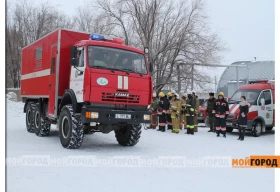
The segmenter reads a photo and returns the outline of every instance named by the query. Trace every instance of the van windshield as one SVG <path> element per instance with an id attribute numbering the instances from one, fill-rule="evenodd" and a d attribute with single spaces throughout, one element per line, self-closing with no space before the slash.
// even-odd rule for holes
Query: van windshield
<path id="1" fill-rule="evenodd" d="M 144 55 L 130 51 L 113 48 L 96 46 L 88 46 L 88 63 L 89 67 L 94 68 L 103 68 L 107 69 L 124 71 L 129 72 L 143 74 L 147 74 L 147 69 Z"/>
<path id="2" fill-rule="evenodd" d="M 229 102 L 230 104 L 235 103 L 239 103 L 240 99 L 241 96 L 245 96 L 246 97 L 246 101 L 251 104 L 254 105 L 258 104 L 257 103 L 257 99 L 260 93 L 260 91 L 258 90 L 237 90 L 230 99 Z"/>

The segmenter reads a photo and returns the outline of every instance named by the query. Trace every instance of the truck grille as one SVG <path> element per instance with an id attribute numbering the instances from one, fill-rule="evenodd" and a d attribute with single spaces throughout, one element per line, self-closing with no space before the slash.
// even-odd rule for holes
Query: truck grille
<path id="1" fill-rule="evenodd" d="M 102 92 L 102 101 L 110 102 L 114 102 L 131 103 L 139 103 L 140 99 L 140 96 L 139 95 L 135 95 L 129 94 L 128 98 L 127 96 L 115 96 L 115 93 Z"/>

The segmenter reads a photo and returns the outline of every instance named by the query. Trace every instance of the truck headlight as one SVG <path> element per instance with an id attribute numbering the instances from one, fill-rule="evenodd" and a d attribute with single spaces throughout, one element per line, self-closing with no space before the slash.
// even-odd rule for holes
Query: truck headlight
<path id="1" fill-rule="evenodd" d="M 86 112 L 86 118 L 88 118 L 97 119 L 99 117 L 99 113 L 97 112 Z"/>
<path id="2" fill-rule="evenodd" d="M 150 120 L 150 115 L 144 115 L 144 120 Z"/>

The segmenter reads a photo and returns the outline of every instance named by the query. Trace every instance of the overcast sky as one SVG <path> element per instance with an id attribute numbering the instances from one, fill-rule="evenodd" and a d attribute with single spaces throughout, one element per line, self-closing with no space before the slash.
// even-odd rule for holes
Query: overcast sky
<path id="1" fill-rule="evenodd" d="M 274 60 L 274 46 L 275 40 L 274 36 L 275 32 L 274 23 L 275 23 L 274 16 L 274 0 L 204 0 L 206 3 L 206 10 L 212 30 L 218 32 L 222 41 L 224 42 L 229 50 L 223 54 L 223 60 L 221 64 L 229 64 L 235 61 L 246 60 L 254 60 L 254 56 L 259 60 Z M 54 5 L 59 5 L 58 8 L 66 13 L 70 15 L 75 14 L 75 9 L 79 6 L 83 6 L 86 1 L 84 0 L 75 1 L 63 0 L 48 0 Z M 217 76 L 218 80 L 225 68 L 214 69 L 212 73 Z M 7 0 L 11 2 L 16 0 Z M 41 2 L 39 0 L 35 2 Z"/>
<path id="2" fill-rule="evenodd" d="M 223 64 L 229 64 L 235 61 L 244 60 L 253 60 L 255 56 L 259 60 L 274 60 L 274 35 L 275 31 L 274 26 L 274 0 L 205 0 L 207 14 L 211 23 L 212 30 L 218 32 L 223 42 L 225 42 L 229 50 L 229 51 L 223 54 Z M 75 2 L 67 0 L 48 0 L 55 5 L 60 5 L 59 8 L 68 14 L 74 14 L 76 6 L 81 6 L 85 4 L 85 0 L 75 1 Z"/>

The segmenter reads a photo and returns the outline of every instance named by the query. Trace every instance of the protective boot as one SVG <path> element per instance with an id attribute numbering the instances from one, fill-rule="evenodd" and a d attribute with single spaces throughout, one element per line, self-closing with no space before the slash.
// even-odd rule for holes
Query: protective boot
<path id="1" fill-rule="evenodd" d="M 220 130 L 216 130 L 217 136 L 218 138 L 220 135 Z"/>
<path id="2" fill-rule="evenodd" d="M 191 130 L 191 136 L 192 134 L 193 136 L 195 131 L 193 127 Z"/>
<path id="3" fill-rule="evenodd" d="M 163 126 L 159 126 L 159 129 L 156 131 L 162 131 Z"/>
<path id="4" fill-rule="evenodd" d="M 226 138 L 226 131 L 222 131 L 223 137 Z"/>
<path id="5" fill-rule="evenodd" d="M 241 141 L 245 140 L 244 139 L 245 131 L 245 127 L 242 127 L 242 130 L 240 142 Z"/>
<path id="6" fill-rule="evenodd" d="M 240 140 L 241 138 L 241 128 L 242 127 L 238 126 L 239 132 L 239 136 L 237 140 Z"/>

